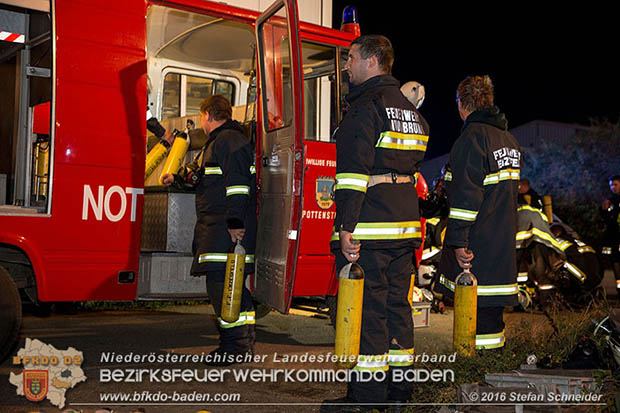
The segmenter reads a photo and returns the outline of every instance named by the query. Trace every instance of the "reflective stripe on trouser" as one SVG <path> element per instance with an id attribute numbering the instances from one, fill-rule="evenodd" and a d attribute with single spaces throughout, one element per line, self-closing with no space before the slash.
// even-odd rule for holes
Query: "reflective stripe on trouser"
<path id="1" fill-rule="evenodd" d="M 390 380 L 394 369 L 412 369 L 413 339 L 413 329 L 412 310 L 408 300 L 408 292 L 411 278 L 413 251 L 407 248 L 385 250 L 366 249 L 362 246 L 358 262 L 363 268 L 365 273 L 362 318 L 362 325 L 358 363 L 354 368 L 355 372 L 375 374 L 370 381 L 361 381 L 354 373 L 348 387 L 348 396 L 361 403 L 384 403 L 389 395 L 391 399 L 406 401 L 411 395 L 413 383 Z M 342 253 L 336 252 L 337 272 L 347 263 Z M 376 375 L 385 373 L 385 380 L 378 381 Z"/>
<path id="2" fill-rule="evenodd" d="M 488 334 L 476 334 L 476 349 L 491 349 L 496 348 L 503 347 L 505 343 L 505 337 L 503 329 L 500 333 Z"/>
<path id="3" fill-rule="evenodd" d="M 240 318 L 235 322 L 231 323 L 225 323 L 221 318 L 221 313 L 222 297 L 224 288 L 223 271 L 216 272 L 206 272 L 207 291 L 216 316 L 219 323 L 217 323 L 220 336 L 220 348 L 231 353 L 243 353 L 253 349 L 254 340 L 252 331 L 255 321 L 254 311 L 251 294 L 244 284 L 242 294 Z"/>
<path id="4" fill-rule="evenodd" d="M 504 346 L 505 342 L 503 315 L 503 307 L 478 307 L 477 312 L 476 345 L 476 350 L 485 350 L 499 348 Z"/>
<path id="5" fill-rule="evenodd" d="M 518 294 L 518 284 L 509 284 L 505 285 L 478 285 L 477 290 L 477 296 L 500 296 Z M 442 285 L 454 293 L 455 287 L 454 282 L 450 280 L 441 273 L 439 281 Z"/>
<path id="6" fill-rule="evenodd" d="M 228 253 L 204 253 L 199 255 L 198 260 L 199 263 L 212 262 L 227 262 Z M 245 263 L 254 263 L 254 254 L 247 254 L 245 258 Z"/>
<path id="7" fill-rule="evenodd" d="M 414 362 L 414 347 L 409 349 L 390 349 L 388 355 L 388 363 L 390 368 L 397 367 L 403 367 L 412 366 Z"/>
<path id="8" fill-rule="evenodd" d="M 255 324 L 255 311 L 247 311 L 245 312 L 240 312 L 239 318 L 237 321 L 229 323 L 224 321 L 218 316 L 218 323 L 221 328 L 231 328 L 249 324 Z"/>

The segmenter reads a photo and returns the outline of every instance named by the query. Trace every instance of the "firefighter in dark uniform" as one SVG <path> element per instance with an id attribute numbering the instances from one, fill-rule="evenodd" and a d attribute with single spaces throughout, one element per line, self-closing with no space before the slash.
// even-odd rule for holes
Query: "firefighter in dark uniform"
<path id="1" fill-rule="evenodd" d="M 424 155 L 428 140 L 428 124 L 401 92 L 398 81 L 390 75 L 393 58 L 393 50 L 388 38 L 376 35 L 360 36 L 352 42 L 346 66 L 353 86 L 346 98 L 350 106 L 336 133 L 337 159 L 335 194 L 336 212 L 331 248 L 336 258 L 337 271 L 350 262 L 357 261 L 365 271 L 361 340 L 358 362 L 353 371 L 353 380 L 349 383 L 347 397 L 337 402 L 355 404 L 366 403 L 405 402 L 411 397 L 412 383 L 391 380 L 394 369 L 411 369 L 413 365 L 413 330 L 412 311 L 408 299 L 414 249 L 421 245 L 421 233 L 414 175 Z M 365 383 L 356 379 L 356 372 L 385 374 L 386 380 L 373 380 Z M 344 406 L 331 406 L 334 411 L 347 411 Z M 330 411 L 329 406 L 323 405 L 321 411 Z"/>
<path id="2" fill-rule="evenodd" d="M 231 119 L 232 111 L 229 101 L 224 96 L 214 95 L 202 102 L 200 109 L 201 126 L 209 137 L 202 150 L 201 158 L 200 179 L 196 187 L 196 210 L 197 220 L 195 228 L 193 246 L 194 261 L 191 270 L 193 276 L 206 276 L 207 291 L 218 320 L 220 335 L 220 346 L 211 352 L 210 365 L 227 365 L 243 360 L 242 355 L 253 353 L 255 318 L 251 295 L 247 288 L 243 287 L 240 318 L 236 322 L 228 323 L 220 318 L 227 255 L 239 239 L 246 251 L 245 275 L 253 272 L 256 231 L 256 184 L 253 149 L 240 124 Z M 174 178 L 169 175 L 163 179 L 164 184 L 170 184 Z"/>
<path id="3" fill-rule="evenodd" d="M 614 175 L 609 178 L 609 187 L 613 193 L 611 197 L 603 202 L 601 211 L 605 226 L 602 253 L 605 259 L 611 261 L 612 268 L 615 276 L 617 296 L 620 297 L 620 175 Z"/>
<path id="4" fill-rule="evenodd" d="M 526 178 L 521 178 L 519 182 L 519 194 L 518 199 L 520 204 L 527 204 L 532 206 L 538 209 L 543 210 L 544 205 L 542 197 L 531 187 L 530 181 Z M 526 196 L 530 197 L 529 198 L 529 202 L 527 201 Z"/>
<path id="5" fill-rule="evenodd" d="M 517 201 L 521 162 L 520 148 L 514 137 L 507 130 L 507 122 L 504 116 L 494 104 L 493 84 L 488 76 L 469 76 L 459 84 L 457 91 L 457 102 L 460 116 L 464 123 L 460 135 L 450 153 L 451 179 L 446 181 L 449 207 L 448 221 L 439 270 L 439 281 L 435 287 L 438 292 L 452 299 L 454 292 L 454 279 L 466 268 L 471 268 L 478 281 L 478 302 L 476 349 L 500 348 L 505 344 L 503 314 L 503 307 L 516 305 L 518 292 L 515 242 Z"/>
<path id="6" fill-rule="evenodd" d="M 564 270 L 570 275 L 570 282 L 566 287 L 568 293 L 581 304 L 587 304 L 588 295 L 592 294 L 603 278 L 603 269 L 594 249 L 580 240 L 570 236 L 562 225 L 558 224 L 553 224 L 550 229 L 566 256 L 566 261 L 563 266 Z"/>
<path id="7" fill-rule="evenodd" d="M 523 203 L 517 208 L 517 232 L 516 236 L 517 264 L 527 266 L 528 279 L 527 283 L 535 289 L 537 301 L 543 307 L 552 303 L 551 299 L 558 291 L 559 271 L 566 262 L 565 254 L 560 243 L 551 232 L 547 216 L 536 207 Z"/>

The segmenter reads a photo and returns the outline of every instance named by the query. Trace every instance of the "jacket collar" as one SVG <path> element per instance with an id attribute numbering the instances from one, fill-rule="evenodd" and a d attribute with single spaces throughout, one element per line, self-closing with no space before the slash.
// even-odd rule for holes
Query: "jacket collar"
<path id="1" fill-rule="evenodd" d="M 507 130 L 508 126 L 505 114 L 501 113 L 497 105 L 492 107 L 486 108 L 474 111 L 466 119 L 462 129 L 463 130 L 471 123 L 482 123 L 487 124 L 493 126 L 502 130 Z"/>
<path id="2" fill-rule="evenodd" d="M 362 95 L 369 90 L 377 87 L 386 86 L 393 86 L 400 87 L 398 80 L 392 76 L 387 74 L 385 75 L 381 75 L 375 76 L 358 85 L 352 86 L 350 89 L 349 93 L 346 97 L 346 99 L 350 104 L 357 99 Z"/>

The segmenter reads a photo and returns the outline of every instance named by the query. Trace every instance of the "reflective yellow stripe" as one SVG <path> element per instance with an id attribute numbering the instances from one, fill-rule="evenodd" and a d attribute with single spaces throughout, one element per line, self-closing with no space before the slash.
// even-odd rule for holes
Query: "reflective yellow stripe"
<path id="1" fill-rule="evenodd" d="M 595 253 L 594 249 L 592 247 L 585 245 L 587 246 L 581 247 L 579 247 L 578 250 L 579 253 L 587 253 L 585 252 Z"/>
<path id="2" fill-rule="evenodd" d="M 220 167 L 205 167 L 204 170 L 204 174 L 207 175 L 222 175 L 223 173 Z"/>
<path id="3" fill-rule="evenodd" d="M 468 221 L 474 222 L 476 219 L 478 211 L 474 211 L 470 210 L 455 208 L 450 208 L 449 214 L 448 218 L 453 219 Z"/>
<path id="4" fill-rule="evenodd" d="M 536 228 L 532 228 L 526 231 L 521 231 L 516 234 L 516 241 L 522 241 L 531 238 L 532 236 L 536 236 L 551 243 L 555 248 L 562 249 L 560 245 L 557 240 L 547 233 Z"/>
<path id="5" fill-rule="evenodd" d="M 483 185 L 490 185 L 499 183 L 500 181 L 509 180 L 520 180 L 520 169 L 508 169 L 500 170 L 499 172 L 487 175 L 483 181 Z"/>
<path id="6" fill-rule="evenodd" d="M 414 358 L 413 356 L 414 352 L 414 348 L 409 349 L 402 349 L 404 350 L 396 349 L 389 349 L 388 360 L 389 366 L 397 367 L 401 367 L 410 366 L 414 364 Z"/>
<path id="7" fill-rule="evenodd" d="M 559 244 L 559 245 L 563 252 L 564 251 L 572 245 L 574 245 L 571 242 L 567 241 L 561 241 Z"/>
<path id="8" fill-rule="evenodd" d="M 218 322 L 221 328 L 225 329 L 230 328 L 242 326 L 244 325 L 255 324 L 255 314 L 254 310 L 249 312 L 241 312 L 237 321 L 230 323 L 226 322 L 218 317 Z"/>
<path id="9" fill-rule="evenodd" d="M 250 187 L 249 186 L 241 185 L 236 185 L 238 186 L 234 186 L 226 187 L 226 196 L 237 195 L 249 195 L 250 191 Z"/>
<path id="10" fill-rule="evenodd" d="M 340 173 L 336 175 L 336 181 L 335 190 L 340 190 L 345 189 L 356 190 L 362 192 L 366 192 L 369 180 L 369 175 L 360 174 L 354 173 Z"/>
<path id="11" fill-rule="evenodd" d="M 478 296 L 490 296 L 509 295 L 518 294 L 518 284 L 512 284 L 510 285 L 478 285 L 477 292 Z"/>
<path id="12" fill-rule="evenodd" d="M 503 347 L 505 343 L 505 334 L 503 329 L 500 333 L 490 334 L 484 334 L 476 335 L 476 349 L 491 349 L 496 348 Z"/>
<path id="13" fill-rule="evenodd" d="M 381 355 L 359 355 L 357 363 L 353 370 L 364 371 L 372 371 L 387 370 L 389 369 L 388 360 L 388 354 Z"/>
<path id="14" fill-rule="evenodd" d="M 400 239 L 421 238 L 420 221 L 409 221 L 407 222 L 390 222 L 368 223 L 358 223 L 355 228 L 353 233 L 353 237 L 360 240 Z M 334 230 L 331 241 L 339 240 L 339 233 Z"/>
<path id="15" fill-rule="evenodd" d="M 228 255 L 227 253 L 203 253 L 198 258 L 198 263 L 211 262 L 226 262 Z M 247 254 L 245 257 L 245 263 L 254 263 L 254 254 Z"/>
<path id="16" fill-rule="evenodd" d="M 256 174 L 256 168 L 253 164 L 251 167 L 250 165 L 250 174 Z"/>
<path id="17" fill-rule="evenodd" d="M 538 209 L 535 208 L 528 205 L 523 205 L 519 207 L 518 206 L 517 212 L 522 211 L 520 210 L 525 210 L 529 211 L 534 212 L 540 215 L 540 216 L 545 222 L 549 222 L 547 217 L 543 212 Z"/>
<path id="18" fill-rule="evenodd" d="M 509 284 L 507 285 L 479 285 L 477 288 L 477 296 L 496 296 L 513 295 L 518 293 L 518 284 Z M 448 279 L 441 273 L 439 281 L 442 285 L 454 293 L 455 287 L 454 282 Z"/>
<path id="19" fill-rule="evenodd" d="M 386 131 L 381 133 L 380 137 L 375 147 L 381 148 L 401 150 L 413 150 L 426 151 L 426 149 L 429 137 L 425 135 L 415 134 L 408 134 L 391 131 Z"/>
<path id="20" fill-rule="evenodd" d="M 452 181 L 452 173 L 450 172 L 446 172 L 444 176 L 444 181 Z"/>
<path id="21" fill-rule="evenodd" d="M 568 262 L 564 263 L 564 267 L 582 283 L 584 283 L 586 279 L 586 277 L 584 273 L 576 266 Z"/>

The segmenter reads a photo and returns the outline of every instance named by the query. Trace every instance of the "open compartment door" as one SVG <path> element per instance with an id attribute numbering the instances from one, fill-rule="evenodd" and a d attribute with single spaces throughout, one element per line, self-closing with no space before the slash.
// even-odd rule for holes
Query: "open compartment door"
<path id="1" fill-rule="evenodd" d="M 301 136 L 302 106 L 302 80 L 297 5 L 295 0 L 278 0 L 258 18 L 256 26 L 258 66 L 260 81 L 259 112 L 261 129 L 261 137 L 257 155 L 260 161 L 260 187 L 257 244 L 255 259 L 256 270 L 254 296 L 258 300 L 286 314 L 290 306 L 293 289 L 301 207 L 303 151 Z"/>

